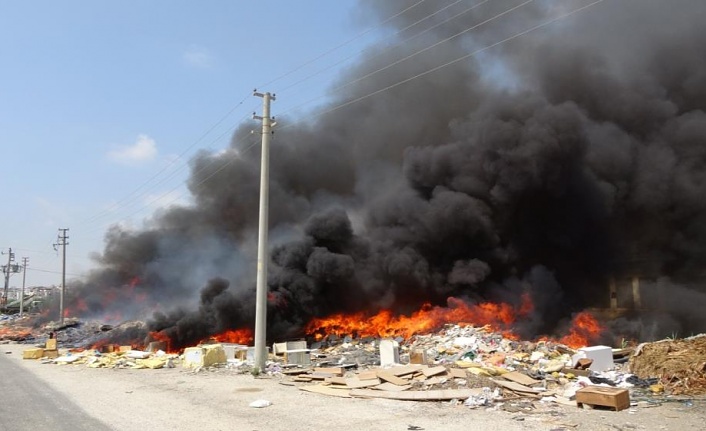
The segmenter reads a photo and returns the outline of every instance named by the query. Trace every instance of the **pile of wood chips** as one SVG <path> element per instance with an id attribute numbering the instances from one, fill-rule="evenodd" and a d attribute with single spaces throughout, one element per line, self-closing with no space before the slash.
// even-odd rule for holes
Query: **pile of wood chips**
<path id="1" fill-rule="evenodd" d="M 668 339 L 650 343 L 644 343 L 639 346 L 629 360 L 629 371 L 641 378 L 659 378 L 667 390 L 673 394 L 694 395 L 701 395 L 706 394 L 706 334 L 703 334 L 684 339 Z"/>

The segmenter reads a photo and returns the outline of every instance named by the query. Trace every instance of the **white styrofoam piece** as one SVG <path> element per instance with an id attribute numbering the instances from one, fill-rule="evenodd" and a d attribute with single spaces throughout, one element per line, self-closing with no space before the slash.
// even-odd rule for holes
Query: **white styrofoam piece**
<path id="1" fill-rule="evenodd" d="M 598 345 L 600 346 L 593 346 L 581 348 L 578 350 L 584 353 L 586 358 L 594 360 L 588 369 L 599 372 L 605 371 L 614 367 L 612 348 L 608 346 Z"/>

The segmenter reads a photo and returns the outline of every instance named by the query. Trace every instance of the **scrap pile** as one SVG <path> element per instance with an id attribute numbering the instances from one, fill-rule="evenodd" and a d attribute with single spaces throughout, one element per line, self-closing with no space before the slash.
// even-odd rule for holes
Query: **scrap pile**
<path id="1" fill-rule="evenodd" d="M 4 315 L 0 315 L 0 341 L 23 341 L 32 338 L 32 328 L 26 325 L 26 321 L 15 315 Z"/>
<path id="2" fill-rule="evenodd" d="M 629 408 L 628 392 L 633 393 L 634 400 L 657 395 L 706 394 L 706 336 L 642 344 L 636 349 L 613 349 L 607 346 L 592 346 L 575 350 L 554 341 L 531 342 L 509 339 L 487 327 L 447 325 L 440 332 L 403 339 L 354 338 L 330 336 L 309 346 L 306 340 L 274 343 L 265 373 L 306 391 L 342 397 L 385 398 L 403 400 L 451 400 L 472 407 L 488 406 L 509 400 L 575 405 L 579 404 L 602 405 L 618 410 Z M 56 350 L 55 340 L 46 340 L 47 346 L 26 350 L 26 358 L 40 359 L 46 363 L 83 365 L 92 368 L 158 369 L 179 366 L 191 369 L 221 369 L 244 373 L 253 372 L 254 348 L 235 344 L 206 343 L 188 348 L 180 354 L 168 354 L 163 342 L 152 342 L 140 351 L 133 345 L 105 345 L 89 348 L 70 347 L 79 336 L 97 338 L 109 331 L 133 336 L 142 329 L 141 322 L 130 322 L 111 328 L 98 325 L 78 325 L 72 321 L 67 327 L 55 328 L 65 349 Z"/>
<path id="3" fill-rule="evenodd" d="M 644 343 L 639 345 L 629 360 L 629 370 L 640 378 L 658 377 L 668 391 L 674 394 L 686 394 L 691 395 L 706 394 L 706 334 L 696 336 L 680 340 L 668 339 L 650 343 Z"/>
<path id="4" fill-rule="evenodd" d="M 102 351 L 75 349 L 62 349 L 61 355 L 56 347 L 56 339 L 48 339 L 44 347 L 35 347 L 24 350 L 23 359 L 37 359 L 45 363 L 52 363 L 62 365 L 70 364 L 77 365 L 85 365 L 91 368 L 118 368 L 147 369 L 172 368 L 179 355 L 167 354 L 162 351 L 153 352 L 134 350 L 129 346 L 116 346 L 115 350 L 111 349 Z"/>
<path id="5" fill-rule="evenodd" d="M 471 407 L 488 406 L 495 402 L 522 399 L 551 402 L 576 406 L 582 395 L 581 390 L 602 386 L 603 398 L 609 398 L 609 406 L 617 410 L 626 408 L 627 390 L 614 386 L 630 387 L 634 385 L 625 382 L 625 373 L 602 373 L 614 366 L 613 349 L 604 346 L 576 351 L 560 344 L 547 341 L 535 343 L 510 340 L 486 327 L 478 328 L 468 326 L 448 325 L 441 331 L 434 334 L 416 336 L 409 340 L 346 340 L 342 343 L 326 347 L 320 346 L 312 352 L 310 362 L 287 366 L 270 366 L 269 372 L 284 376 L 303 390 L 341 397 L 385 398 L 403 400 L 455 400 Z M 285 363 L 292 363 L 285 351 L 281 361 Z M 294 352 L 301 352 L 301 346 L 294 345 Z M 591 365 L 599 371 L 587 370 Z M 576 364 L 580 369 L 570 368 Z"/>

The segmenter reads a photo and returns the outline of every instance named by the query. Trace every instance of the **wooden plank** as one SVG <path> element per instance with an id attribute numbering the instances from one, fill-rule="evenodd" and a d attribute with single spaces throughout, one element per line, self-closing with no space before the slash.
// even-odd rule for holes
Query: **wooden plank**
<path id="1" fill-rule="evenodd" d="M 397 392 L 404 391 L 409 389 L 413 386 L 409 384 L 403 386 L 399 386 L 388 382 L 384 382 L 379 385 L 375 386 L 373 389 L 386 391 Z"/>
<path id="2" fill-rule="evenodd" d="M 532 386 L 541 382 L 532 378 L 522 373 L 515 371 L 512 372 L 509 372 L 502 375 L 501 377 L 508 380 L 527 386 Z"/>
<path id="3" fill-rule="evenodd" d="M 537 394 L 543 392 L 543 390 L 531 388 L 511 381 L 507 381 L 498 379 L 491 379 L 491 381 L 504 388 L 511 390 L 515 392 Z"/>
<path id="4" fill-rule="evenodd" d="M 427 379 L 424 382 L 423 380 L 423 384 L 428 386 L 435 385 L 441 383 L 441 378 L 435 376 Z"/>
<path id="5" fill-rule="evenodd" d="M 316 385 L 311 385 L 307 386 L 301 386 L 299 389 L 303 391 L 326 395 L 339 397 L 346 398 L 352 398 L 348 390 L 334 389 L 330 386 Z M 357 389 L 360 390 L 366 390 L 364 389 Z"/>
<path id="6" fill-rule="evenodd" d="M 468 373 L 465 369 L 457 368 L 450 368 L 449 371 L 450 375 L 455 378 L 466 378 L 468 377 Z"/>
<path id="7" fill-rule="evenodd" d="M 446 369 L 447 370 L 445 366 L 438 366 L 436 367 L 423 369 L 422 372 L 423 373 L 425 377 L 430 377 L 441 374 L 446 373 Z"/>
<path id="8" fill-rule="evenodd" d="M 377 374 L 377 370 L 369 370 L 365 371 L 362 371 L 357 374 L 358 379 L 363 380 L 367 380 L 376 379 L 378 378 Z"/>
<path id="9" fill-rule="evenodd" d="M 403 386 L 408 384 L 409 382 L 406 380 L 396 376 L 387 371 L 383 370 L 379 370 L 377 373 L 378 377 L 382 380 L 399 386 Z"/>
<path id="10" fill-rule="evenodd" d="M 301 376 L 296 376 L 293 380 L 293 381 L 298 382 L 311 382 L 313 378 L 309 377 L 300 375 Z"/>
<path id="11" fill-rule="evenodd" d="M 359 380 L 358 378 L 349 378 L 345 379 L 347 387 L 353 389 L 371 387 L 381 384 L 380 379 Z"/>
<path id="12" fill-rule="evenodd" d="M 430 401 L 441 400 L 465 399 L 473 395 L 480 394 L 483 389 L 478 388 L 474 389 L 451 389 L 423 391 L 402 391 L 396 392 L 371 389 L 354 389 L 350 391 L 350 395 L 354 397 L 377 398 L 381 398 L 401 400 L 416 400 L 421 401 L 426 400 Z"/>
<path id="13" fill-rule="evenodd" d="M 482 365 L 478 363 L 469 361 L 456 361 L 456 365 L 460 368 L 478 368 L 482 367 Z"/>
<path id="14" fill-rule="evenodd" d="M 327 378 L 331 377 L 331 374 L 323 373 L 311 373 L 309 374 L 303 375 L 306 376 L 313 380 L 319 380 L 323 381 Z"/>
<path id="15" fill-rule="evenodd" d="M 388 371 L 392 374 L 397 377 L 401 377 L 406 375 L 411 374 L 422 369 L 426 368 L 425 366 L 416 364 L 411 364 L 406 366 L 396 367 L 390 368 Z"/>
<path id="16" fill-rule="evenodd" d="M 318 367 L 314 368 L 314 373 L 324 373 L 332 375 L 341 376 L 343 376 L 344 372 L 344 369 L 340 367 Z"/>
<path id="17" fill-rule="evenodd" d="M 347 383 L 347 379 L 343 377 L 334 376 L 332 377 L 327 377 L 323 382 L 328 383 L 334 385 L 344 385 L 344 387 Z"/>

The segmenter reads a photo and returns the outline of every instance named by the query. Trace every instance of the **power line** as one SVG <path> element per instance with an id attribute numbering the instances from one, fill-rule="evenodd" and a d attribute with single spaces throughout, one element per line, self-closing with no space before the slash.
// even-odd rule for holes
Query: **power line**
<path id="1" fill-rule="evenodd" d="M 444 42 L 443 40 L 442 42 L 435 44 L 405 58 L 382 68 L 377 71 L 357 79 L 341 86 L 333 90 L 334 92 L 348 86 L 352 84 L 368 77 L 378 72 L 386 69 L 400 62 L 412 57 L 417 54 L 432 48 Z M 427 29 L 408 39 L 401 43 L 403 43 L 409 40 L 435 28 L 459 16 L 464 14 L 473 9 L 486 3 L 488 1 L 486 0 L 472 6 L 441 22 Z M 131 216 L 142 211 L 147 208 L 148 208 L 154 203 L 167 196 L 179 187 L 176 187 L 154 198 L 135 212 L 128 215 Z M 400 32 L 410 28 L 452 6 L 458 3 L 460 0 L 438 10 L 415 22 L 406 27 L 402 30 Z M 486 23 L 507 13 L 512 11 L 517 8 L 534 0 L 529 0 L 504 12 L 496 16 L 460 33 L 461 34 Z M 394 18 L 399 16 L 405 12 L 416 6 L 422 2 L 420 1 L 383 21 L 383 23 L 387 22 Z M 345 43 L 327 51 L 323 54 L 315 58 L 321 58 L 328 53 L 332 52 L 339 47 L 343 46 L 356 38 L 353 38 Z M 174 202 L 183 196 L 183 194 L 179 194 L 176 198 L 168 203 Z M 226 167 L 225 166 L 218 167 L 218 172 Z M 202 167 L 200 171 L 208 168 L 210 164 L 209 165 Z M 301 106 L 311 102 L 311 100 L 297 106 Z M 132 205 L 131 204 L 123 205 L 124 207 L 128 207 Z M 237 124 L 231 128 L 230 130 L 234 129 L 237 125 Z M 357 37 L 361 36 L 364 33 L 360 33 Z M 304 64 L 310 64 L 313 60 L 306 63 Z M 215 139 L 217 140 L 220 139 L 222 135 Z M 280 78 L 271 81 L 269 82 L 274 82 Z M 218 162 L 214 161 L 211 163 L 214 164 Z M 298 68 L 294 68 L 291 72 L 292 72 Z M 195 172 L 194 175 L 195 175 L 199 172 Z M 211 175 L 206 178 L 209 178 L 213 175 Z M 163 182 L 167 179 L 165 179 L 160 182 Z M 287 110 L 282 113 L 288 112 Z M 286 88 L 291 88 L 291 86 Z M 299 68 L 304 66 L 300 66 Z M 223 133 L 227 133 L 227 131 Z"/>
<path id="2" fill-rule="evenodd" d="M 393 47 L 401 45 L 426 33 L 478 7 L 488 2 L 490 0 L 483 0 L 481 2 L 469 7 L 462 11 L 408 38 L 393 45 Z M 369 48 L 365 48 L 347 57 L 296 82 L 284 88 L 277 91 L 278 95 L 314 77 L 359 55 Z M 382 42 L 399 34 L 444 11 L 454 6 L 464 0 L 458 0 L 424 17 L 381 40 Z M 375 58 L 381 57 L 385 52 L 375 55 Z"/>
<path id="3" fill-rule="evenodd" d="M 242 99 L 239 103 L 232 108 L 210 127 L 193 143 L 185 149 L 173 160 L 137 187 L 130 193 L 115 203 L 109 208 L 100 213 L 86 219 L 79 224 L 91 223 L 117 210 L 124 203 L 129 201 L 131 197 L 148 185 L 152 181 L 174 165 L 179 161 L 193 148 L 197 145 L 217 127 L 222 123 L 238 108 L 243 104 L 249 95 Z M 180 170 L 176 169 L 169 178 Z"/>
<path id="4" fill-rule="evenodd" d="M 28 272 L 29 271 L 33 271 L 45 273 L 58 274 L 62 274 L 62 272 L 60 271 L 44 269 L 31 267 L 27 267 Z M 74 273 L 66 272 L 66 275 L 74 277 L 85 277 L 88 275 L 84 274 L 78 274 Z"/>
<path id="5" fill-rule="evenodd" d="M 313 119 L 345 107 L 394 88 L 418 78 L 427 75 L 443 68 L 459 62 L 499 45 L 515 39 L 536 30 L 551 24 L 557 21 L 579 12 L 604 1 L 605 0 L 596 0 L 590 3 L 537 25 L 492 44 L 484 47 L 445 63 L 420 73 L 359 97 L 340 104 L 312 115 Z M 280 130 L 285 129 L 290 126 L 286 125 L 280 128 Z"/>
<path id="6" fill-rule="evenodd" d="M 413 80 L 431 73 L 480 53 L 491 48 L 519 37 L 583 10 L 603 1 L 598 0 L 566 13 L 502 40 L 445 63 L 413 76 L 394 83 L 388 86 L 314 114 L 313 118 L 318 117 L 337 110 L 386 91 Z M 408 59 L 422 52 L 435 47 L 442 43 L 496 19 L 521 7 L 533 0 L 528 0 L 494 16 L 446 39 L 436 43 L 380 69 L 341 86 L 337 90 L 366 78 L 376 73 Z M 222 164 L 213 172 L 191 187 L 198 187 L 238 159 L 234 158 Z M 154 203 L 167 196 L 178 188 L 178 186 L 152 200 L 141 208 L 129 215 L 134 215 L 148 208 Z M 193 173 L 201 172 L 219 162 L 215 160 Z M 256 144 L 253 143 L 240 152 L 243 154 L 250 150 Z M 172 199 L 169 203 L 176 201 L 184 195 L 183 193 Z M 218 139 L 238 126 L 237 124 L 217 138 Z M 298 107 L 317 99 L 313 99 L 297 106 Z M 486 2 L 482 2 L 472 7 L 476 7 Z M 284 126 L 283 129 L 289 126 Z"/>
<path id="7" fill-rule="evenodd" d="M 510 8 L 496 15 L 433 44 L 417 51 L 391 63 L 374 71 L 368 73 L 362 76 L 347 82 L 334 88 L 327 94 L 313 98 L 301 104 L 283 111 L 280 115 L 283 115 L 293 110 L 328 96 L 332 93 L 338 92 L 354 84 L 369 78 L 394 66 L 410 59 L 420 54 L 436 47 L 497 19 L 518 9 L 534 1 L 535 0 L 525 0 L 524 2 Z"/>
<path id="8" fill-rule="evenodd" d="M 192 185 L 193 188 L 197 188 L 201 186 L 210 179 L 229 166 L 235 161 L 239 159 L 239 157 L 233 157 L 225 163 L 219 160 L 213 160 L 194 172 L 193 175 L 197 175 L 200 173 L 205 171 L 210 167 L 216 164 L 220 164 L 220 166 L 198 182 Z M 125 218 L 129 218 L 150 208 L 153 204 L 166 197 L 170 194 L 178 189 L 181 185 L 180 185 L 165 192 L 154 198 L 133 212 L 126 215 Z M 239 155 L 245 154 L 257 144 L 257 142 L 253 140 L 249 145 L 239 152 Z M 185 193 L 181 193 L 166 203 L 165 206 L 170 205 L 186 195 Z M 88 231 L 91 232 L 96 231 L 101 229 L 100 225 L 99 227 Z"/>
<path id="9" fill-rule="evenodd" d="M 184 150 L 172 161 L 141 184 L 130 193 L 112 205 L 107 209 L 81 222 L 81 224 L 92 223 L 124 207 L 131 205 L 130 202 L 134 202 L 141 198 L 146 196 L 146 192 L 132 199 L 136 194 L 178 161 L 217 127 L 239 107 L 244 103 L 250 95 L 248 94 L 234 107 L 223 116 L 205 132 L 193 143 Z M 305 62 L 265 84 L 266 85 L 276 82 L 335 51 L 361 37 L 424 2 L 426 0 L 420 0 L 414 4 L 391 16 L 374 26 L 362 32 L 350 39 L 332 48 Z M 182 163 L 181 167 L 174 171 L 163 180 L 153 185 L 151 189 L 153 189 L 160 184 L 173 177 L 187 165 Z M 238 126 L 237 125 L 229 129 L 224 134 Z M 221 134 L 216 140 L 220 140 Z"/>
<path id="10" fill-rule="evenodd" d="M 272 84 L 314 62 L 345 46 L 393 19 L 412 9 L 425 1 L 426 0 L 421 0 L 416 3 L 391 16 L 374 26 L 358 34 L 352 38 L 334 47 L 303 63 L 278 77 L 271 80 L 262 85 L 258 86 L 262 88 L 268 87 Z"/>

